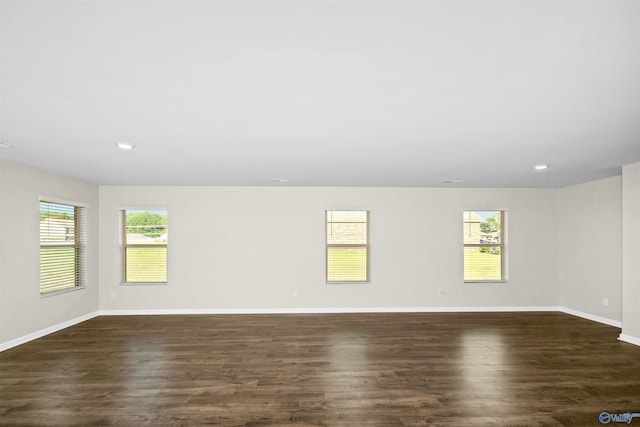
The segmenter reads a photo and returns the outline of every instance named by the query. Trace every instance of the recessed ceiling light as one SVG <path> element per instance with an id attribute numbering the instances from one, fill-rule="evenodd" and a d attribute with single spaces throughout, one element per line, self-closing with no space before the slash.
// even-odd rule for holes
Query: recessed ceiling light
<path id="1" fill-rule="evenodd" d="M 17 148 L 13 145 L 2 142 L 0 142 L 0 148 L 3 149 L 14 149 Z"/>
<path id="2" fill-rule="evenodd" d="M 463 180 L 455 179 L 444 179 L 443 181 L 442 179 L 442 184 L 457 184 L 465 182 Z"/>
<path id="3" fill-rule="evenodd" d="M 535 165 L 534 168 L 535 170 L 539 171 L 547 169 L 550 165 L 548 164 L 538 164 L 540 165 Z"/>
<path id="4" fill-rule="evenodd" d="M 269 180 L 270 182 L 285 183 L 289 182 L 289 179 L 287 178 L 273 178 Z"/>
<path id="5" fill-rule="evenodd" d="M 132 144 L 127 142 L 116 142 L 117 147 L 124 150 L 130 150 L 136 147 Z"/>

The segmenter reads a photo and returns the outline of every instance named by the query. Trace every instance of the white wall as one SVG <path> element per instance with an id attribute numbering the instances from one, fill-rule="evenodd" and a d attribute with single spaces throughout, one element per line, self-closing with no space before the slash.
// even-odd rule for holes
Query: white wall
<path id="1" fill-rule="evenodd" d="M 98 187 L 0 159 L 0 344 L 19 338 L 87 314 L 98 311 Z M 83 289 L 42 298 L 39 291 L 39 196 L 46 196 L 89 204 L 88 218 L 87 287 Z"/>
<path id="2" fill-rule="evenodd" d="M 560 189 L 441 189 L 431 188 L 157 187 L 95 186 L 0 159 L 0 345 L 81 316 L 101 310 L 149 310 L 298 309 L 502 307 L 561 306 L 623 322 L 623 334 L 640 338 L 640 310 L 635 302 L 640 300 L 640 204 L 640 164 L 626 166 L 622 176 Z M 38 202 L 41 195 L 89 204 L 88 288 L 46 298 L 39 295 Z M 169 210 L 169 284 L 165 286 L 121 286 L 120 281 L 119 209 L 167 206 Z M 371 209 L 371 283 L 358 285 L 324 284 L 324 211 L 328 209 Z M 504 284 L 463 284 L 461 212 L 466 209 L 506 209 L 509 214 L 509 282 Z M 620 214 L 624 213 L 624 236 L 621 232 Z M 602 296 L 609 297 L 609 306 L 602 306 Z M 620 269 L 620 258 L 624 259 L 624 274 Z M 446 293 L 438 297 L 438 288 Z"/>
<path id="3" fill-rule="evenodd" d="M 624 166 L 622 175 L 623 183 L 623 284 L 622 288 L 623 302 L 622 314 L 623 324 L 621 338 L 629 340 L 640 346 L 640 163 Z"/>
<path id="4" fill-rule="evenodd" d="M 153 187 L 101 186 L 100 191 L 100 306 L 102 310 L 209 309 L 247 309 L 516 306 L 556 306 L 558 301 L 556 199 L 554 190 L 534 189 L 315 188 L 296 188 Z M 120 282 L 119 209 L 141 207 L 167 207 L 169 211 L 169 285 L 121 286 Z M 352 285 L 339 284 L 327 285 L 324 281 L 324 213 L 325 209 L 367 209 L 371 211 L 371 283 Z M 462 213 L 463 209 L 506 209 L 509 213 L 509 282 L 505 284 L 464 284 L 462 274 Z M 446 295 L 437 296 L 437 289 L 445 289 Z"/>
<path id="5" fill-rule="evenodd" d="M 622 245 L 622 207 L 621 176 L 610 178 L 564 188 L 557 190 L 558 202 L 558 251 L 560 306 L 617 321 L 621 321 Z M 603 298 L 608 298 L 608 305 L 603 305 Z"/>

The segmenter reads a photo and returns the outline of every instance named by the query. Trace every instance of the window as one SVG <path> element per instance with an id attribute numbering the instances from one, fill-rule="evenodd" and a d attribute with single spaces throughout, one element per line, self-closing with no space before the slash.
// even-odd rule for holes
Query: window
<path id="1" fill-rule="evenodd" d="M 167 283 L 167 210 L 126 210 L 122 212 L 123 234 L 123 283 Z"/>
<path id="2" fill-rule="evenodd" d="M 52 202 L 42 200 L 40 204 L 40 293 L 44 294 L 77 288 L 85 286 L 86 254 L 86 208 L 69 204 Z"/>
<path id="3" fill-rule="evenodd" d="M 326 282 L 365 282 L 369 280 L 368 256 L 369 250 L 368 237 L 369 211 L 326 211 Z"/>
<path id="4" fill-rule="evenodd" d="M 506 281 L 506 274 L 505 257 L 506 253 L 504 228 L 506 215 L 504 211 L 464 211 L 463 220 L 464 242 L 464 280 L 469 282 L 498 281 Z"/>

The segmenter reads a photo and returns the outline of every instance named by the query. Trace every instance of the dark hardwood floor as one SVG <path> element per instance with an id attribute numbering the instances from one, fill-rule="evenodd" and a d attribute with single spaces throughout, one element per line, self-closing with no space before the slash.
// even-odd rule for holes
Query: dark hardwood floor
<path id="1" fill-rule="evenodd" d="M 258 426 L 262 425 L 393 426 L 437 425 L 448 426 L 483 426 L 602 425 L 597 418 L 601 412 L 617 413 L 640 412 L 640 348 L 617 340 L 619 329 L 559 313 L 450 313 L 438 314 L 245 315 L 137 316 L 100 317 L 0 353 L 0 424 L 22 426 L 123 425 L 187 425 Z M 640 426 L 640 418 L 631 422 Z"/>

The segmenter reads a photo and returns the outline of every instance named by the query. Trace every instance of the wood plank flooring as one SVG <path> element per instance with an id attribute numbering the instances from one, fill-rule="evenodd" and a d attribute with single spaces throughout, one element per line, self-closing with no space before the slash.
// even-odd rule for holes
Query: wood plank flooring
<path id="1" fill-rule="evenodd" d="M 139 426 L 197 426 L 201 425 L 246 426 L 280 425 L 333 426 L 492 426 L 603 425 L 597 420 L 600 413 L 640 412 L 640 348 L 617 340 L 619 329 L 559 313 L 432 313 L 414 314 L 114 316 L 99 317 L 4 352 L 0 353 L 0 425 L 33 426 Z M 630 423 L 640 425 L 640 418 Z"/>

